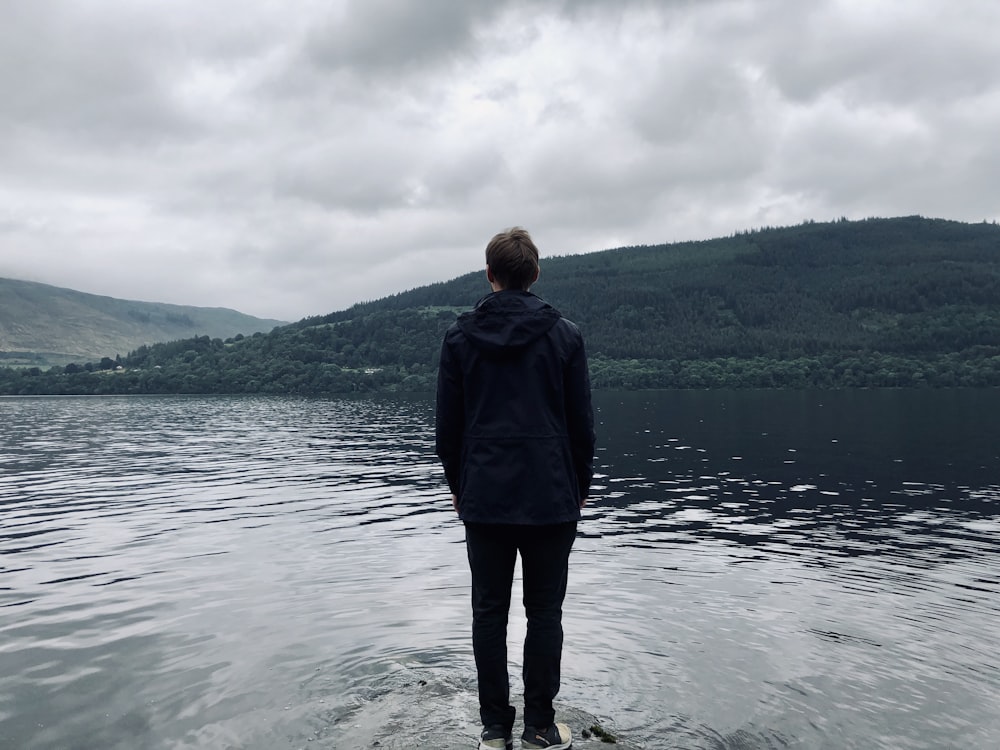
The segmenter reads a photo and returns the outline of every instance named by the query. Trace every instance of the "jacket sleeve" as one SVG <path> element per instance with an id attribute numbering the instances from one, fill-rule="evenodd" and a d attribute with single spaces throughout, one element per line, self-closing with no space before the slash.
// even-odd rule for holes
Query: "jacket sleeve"
<path id="1" fill-rule="evenodd" d="M 596 440 L 594 427 L 588 364 L 582 337 L 567 364 L 564 381 L 565 407 L 567 425 L 574 465 L 580 492 L 581 500 L 588 497 L 593 473 L 594 453 Z"/>
<path id="2" fill-rule="evenodd" d="M 464 397 L 460 364 L 455 357 L 449 345 L 449 338 L 446 334 L 442 347 L 439 364 L 436 401 L 435 446 L 436 452 L 442 463 L 447 483 L 452 494 L 457 497 L 461 494 L 459 485 L 464 426 Z"/>

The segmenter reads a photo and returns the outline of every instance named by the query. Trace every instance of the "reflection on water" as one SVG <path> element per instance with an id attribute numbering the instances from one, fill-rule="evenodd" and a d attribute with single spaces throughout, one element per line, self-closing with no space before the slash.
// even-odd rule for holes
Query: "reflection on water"
<path id="1" fill-rule="evenodd" d="M 477 730 L 463 534 L 450 509 L 432 446 L 432 405 L 424 399 L 155 398 L 0 398 L 0 748 L 187 748 L 412 747 L 415 740 L 437 747 L 465 747 Z M 920 748 L 996 746 L 1000 733 L 1000 603 L 1000 484 L 999 394 L 991 391 L 855 392 L 597 394 L 600 476 L 575 549 L 567 613 L 562 710 L 580 726 L 594 714 L 635 746 L 695 748 Z M 513 617 L 511 640 L 523 638 L 523 617 Z"/>

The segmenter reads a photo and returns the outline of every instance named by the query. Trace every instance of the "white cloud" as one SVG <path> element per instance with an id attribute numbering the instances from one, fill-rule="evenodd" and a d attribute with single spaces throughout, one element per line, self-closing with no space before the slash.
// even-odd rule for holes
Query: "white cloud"
<path id="1" fill-rule="evenodd" d="M 529 0 L 413 3 L 394 0 L 283 2 L 12 1 L 0 33 L 0 273 L 116 296 L 235 308 L 263 316 L 297 319 L 478 269 L 487 238 L 502 227 L 520 223 L 533 231 L 544 253 L 563 254 L 620 245 L 706 238 L 761 224 L 914 213 L 973 221 L 998 218 L 994 184 L 1000 169 L 1000 56 L 990 36 L 1000 20 L 1000 7 L 990 0 L 969 0 L 960 9 L 936 0 L 643 2 Z"/>

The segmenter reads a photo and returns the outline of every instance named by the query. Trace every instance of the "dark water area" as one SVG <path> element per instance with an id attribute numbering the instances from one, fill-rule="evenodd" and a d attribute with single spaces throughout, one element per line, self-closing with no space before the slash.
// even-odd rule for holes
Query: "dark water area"
<path id="1" fill-rule="evenodd" d="M 433 406 L 425 397 L 338 401 L 264 397 L 0 398 L 0 748 L 345 748 L 474 747 L 478 727 L 468 608 L 468 575 L 461 526 L 453 516 L 433 450 Z M 617 733 L 626 748 L 992 748 L 1000 746 L 1000 391 L 674 392 L 596 393 L 599 473 L 573 553 L 559 710 L 577 732 L 596 720 Z M 523 615 L 514 607 L 510 625 L 512 689 L 518 694 Z M 577 748 L 607 746 L 579 738 Z"/>

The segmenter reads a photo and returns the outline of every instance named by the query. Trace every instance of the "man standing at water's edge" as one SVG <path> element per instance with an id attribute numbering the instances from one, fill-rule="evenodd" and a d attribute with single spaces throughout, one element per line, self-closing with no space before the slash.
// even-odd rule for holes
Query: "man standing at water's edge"
<path id="1" fill-rule="evenodd" d="M 486 248 L 486 277 L 493 291 L 457 320 L 446 332 L 441 352 L 437 392 L 436 451 L 442 462 L 455 509 L 465 525 L 468 557 L 472 576 L 473 644 L 477 669 L 482 732 L 479 748 L 511 748 L 515 709 L 511 706 L 506 646 L 507 625 L 516 556 L 521 555 L 527 630 L 524 645 L 524 730 L 521 747 L 563 749 L 573 746 L 568 726 L 556 723 L 552 701 L 559 691 L 562 642 L 562 607 L 567 585 L 569 556 L 592 478 L 595 441 L 587 361 L 582 337 L 576 326 L 529 290 L 539 276 L 538 251 L 526 230 L 515 228 L 496 235 Z"/>

